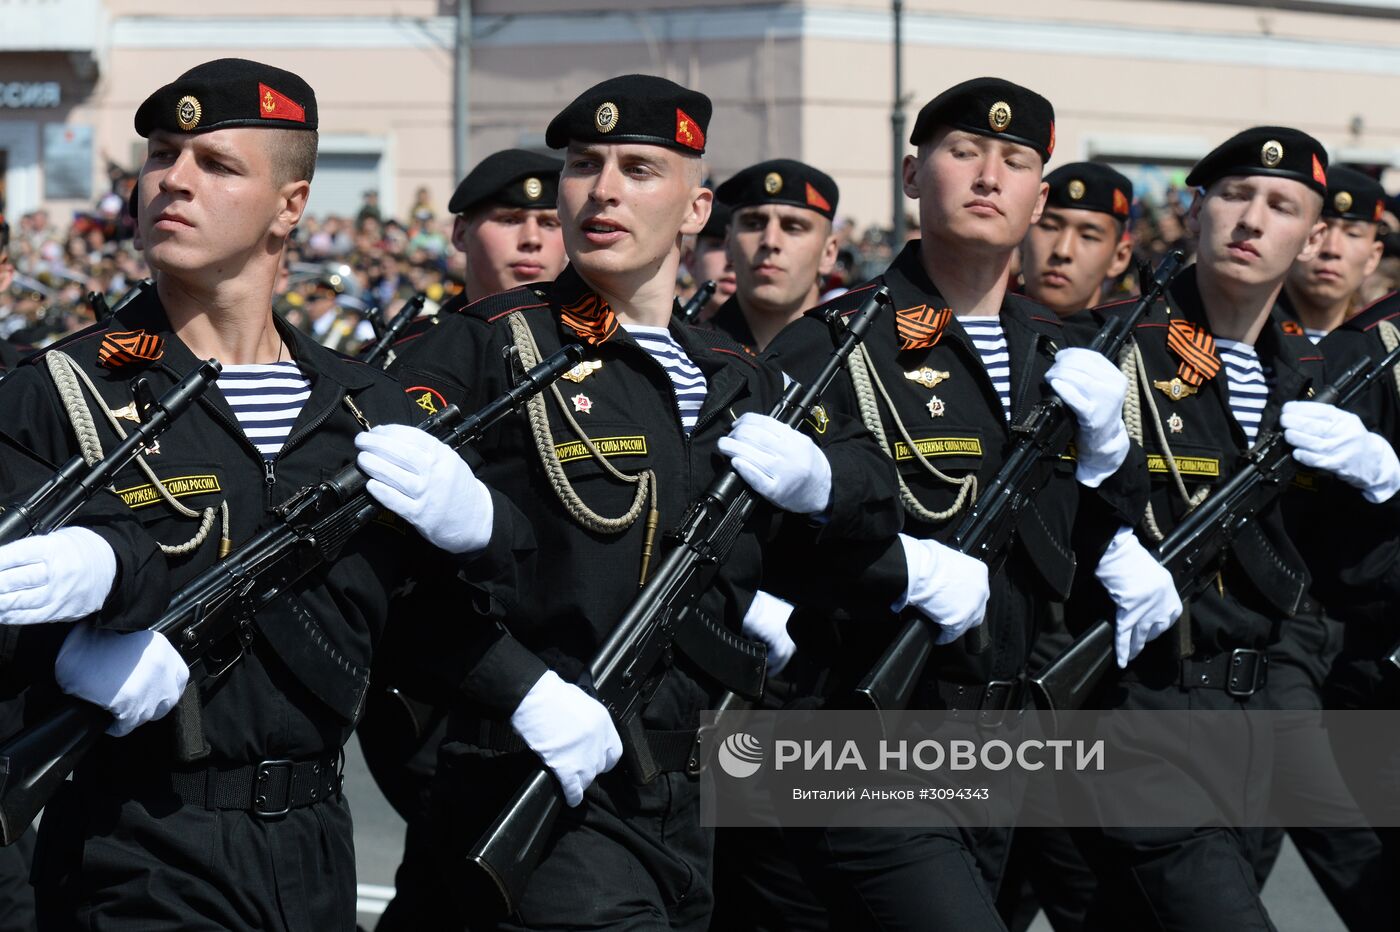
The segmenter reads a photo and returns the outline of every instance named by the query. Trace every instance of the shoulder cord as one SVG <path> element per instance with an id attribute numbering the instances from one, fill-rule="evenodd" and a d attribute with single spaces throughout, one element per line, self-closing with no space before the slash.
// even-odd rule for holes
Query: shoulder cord
<path id="1" fill-rule="evenodd" d="M 861 344 L 846 360 L 863 422 L 891 459 L 896 458 L 885 431 L 876 397 L 876 390 L 884 400 L 892 420 L 900 435 L 919 464 L 937 480 L 959 487 L 958 495 L 951 506 L 943 511 L 933 511 L 925 507 L 915 496 L 900 473 L 896 470 L 902 503 L 908 512 L 923 521 L 932 523 L 945 521 L 957 515 L 969 501 L 976 497 L 977 479 L 975 472 L 961 479 L 954 478 L 944 473 L 931 463 L 918 448 L 901 419 L 885 387 L 876 373 L 865 344 Z"/>
<path id="2" fill-rule="evenodd" d="M 89 406 L 84 400 L 80 379 L 86 386 L 110 425 L 120 438 L 125 439 L 126 433 L 97 390 L 90 377 L 65 353 L 55 350 L 45 354 L 45 361 L 77 439 L 84 459 L 91 465 L 103 457 L 103 450 Z M 162 499 L 178 513 L 188 518 L 201 518 L 201 524 L 194 537 L 182 544 L 176 545 L 158 544 L 163 553 L 169 556 L 185 554 L 197 549 L 209 535 L 217 512 L 222 514 L 222 539 L 220 543 L 220 557 L 226 556 L 231 546 L 228 505 L 226 499 L 216 507 L 210 506 L 201 513 L 188 508 L 171 495 L 146 462 L 144 456 L 138 455 L 133 462 L 150 481 Z"/>
<path id="3" fill-rule="evenodd" d="M 1159 411 L 1150 393 L 1145 364 L 1136 341 L 1131 341 L 1121 354 L 1119 361 L 1120 369 L 1128 379 L 1128 386 L 1124 406 L 1124 421 L 1129 434 L 1140 446 L 1145 446 L 1142 410 L 1144 399 L 1151 414 L 1155 436 L 1160 446 L 1168 471 L 1189 512 L 1203 502 L 1209 493 L 1209 486 L 1202 486 L 1194 496 L 1188 492 L 1167 440 Z M 1144 518 L 1147 531 L 1154 541 L 1161 542 L 1165 536 L 1157 523 L 1152 505 L 1149 500 Z"/>
<path id="4" fill-rule="evenodd" d="M 617 533 L 627 530 L 638 520 L 649 497 L 650 501 L 642 559 L 642 577 L 645 581 L 658 520 L 657 485 L 655 472 L 650 468 L 634 475 L 621 472 L 609 462 L 572 416 L 556 383 L 549 385 L 564 421 L 603 470 L 614 478 L 637 487 L 633 502 L 624 514 L 615 518 L 608 518 L 592 510 L 576 492 L 560 462 L 549 425 L 546 402 L 542 394 L 533 395 L 526 404 L 532 434 L 549 482 L 566 510 L 580 525 L 596 533 Z M 507 316 L 514 344 L 519 352 L 521 363 L 527 370 L 539 364 L 540 350 L 528 323 L 520 311 L 516 311 Z"/>
<path id="5" fill-rule="evenodd" d="M 1393 351 L 1400 343 L 1400 330 L 1391 321 L 1381 321 L 1378 327 L 1381 340 L 1387 352 Z M 1400 390 L 1400 363 L 1394 367 L 1393 373 L 1397 386 L 1397 390 Z"/>

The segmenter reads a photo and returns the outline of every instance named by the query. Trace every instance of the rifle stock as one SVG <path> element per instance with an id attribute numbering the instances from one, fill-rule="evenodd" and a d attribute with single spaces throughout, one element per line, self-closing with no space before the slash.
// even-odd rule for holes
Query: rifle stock
<path id="1" fill-rule="evenodd" d="M 657 775 L 640 723 L 648 684 L 672 651 L 678 626 L 697 622 L 687 612 L 717 574 L 758 499 L 730 466 L 694 501 L 675 537 L 675 544 L 596 653 L 589 669 L 597 695 L 616 721 L 630 770 L 644 783 Z M 497 905 L 507 914 L 513 913 L 544 850 L 563 805 L 558 785 L 540 763 L 466 855 L 466 862 L 484 872 L 501 898 Z M 793 427 L 815 406 L 848 357 L 868 331 L 877 313 L 890 302 L 886 288 L 877 289 L 852 317 L 822 371 L 807 389 L 791 381 L 771 416 Z"/>
<path id="2" fill-rule="evenodd" d="M 366 477 L 352 462 L 331 478 L 302 490 L 277 509 L 281 520 L 183 586 L 163 615 L 149 627 L 165 636 L 191 665 L 191 682 L 222 675 L 239 657 L 251 639 L 250 623 L 257 611 L 296 583 L 302 577 L 332 559 L 353 534 L 370 522 L 380 509 L 365 489 Z M 0 844 L 11 844 L 22 832 L 112 721 L 106 710 L 65 695 L 31 725 L 0 745 Z M 524 374 L 514 387 L 465 419 L 454 405 L 444 408 L 422 427 L 455 449 L 480 437 L 483 432 L 582 359 L 583 349 L 570 343 Z M 214 654 L 233 643 L 230 654 Z"/>
<path id="3" fill-rule="evenodd" d="M 1074 424 L 1070 410 L 1057 396 L 1038 404 L 1026 421 L 1014 428 L 1018 441 L 989 486 L 973 504 L 953 534 L 951 546 L 986 563 L 993 578 L 1004 562 L 1013 538 L 1018 517 L 1049 478 L 1048 459 L 1063 452 L 1072 437 Z M 865 707 L 878 711 L 896 711 L 906 709 L 935 645 L 930 623 L 912 611 L 892 643 L 856 687 L 856 701 Z M 1133 328 L 1179 272 L 1184 255 L 1174 250 L 1160 263 L 1147 288 L 1130 311 L 1107 319 L 1089 348 L 1114 360 L 1131 335 Z M 985 622 L 967 632 L 965 647 L 970 654 L 981 654 L 990 642 Z"/>
<path id="4" fill-rule="evenodd" d="M 388 324 L 383 326 L 371 348 L 361 355 L 361 361 L 368 365 L 377 366 L 381 358 L 385 356 L 404 329 L 419 315 L 424 308 L 427 296 L 421 292 L 414 295 Z M 382 322 L 382 315 L 378 319 Z M 371 325 L 375 326 L 372 319 Z"/>
<path id="5" fill-rule="evenodd" d="M 1182 520 L 1160 543 L 1152 555 L 1171 573 L 1184 604 L 1209 585 L 1212 570 L 1238 534 L 1287 488 L 1298 467 L 1280 429 L 1275 428 L 1260 436 L 1241 467 L 1225 483 Z M 1029 682 L 1037 707 L 1051 713 L 1081 708 L 1114 661 L 1114 622 L 1100 619 Z M 1400 347 L 1376 362 L 1358 361 L 1309 400 L 1344 407 L 1400 361 Z"/>

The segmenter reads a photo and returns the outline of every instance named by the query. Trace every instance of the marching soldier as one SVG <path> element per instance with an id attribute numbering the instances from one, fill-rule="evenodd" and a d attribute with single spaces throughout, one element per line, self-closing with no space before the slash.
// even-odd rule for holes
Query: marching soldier
<path id="1" fill-rule="evenodd" d="M 225 363 L 219 382 L 115 483 L 126 504 L 166 556 L 176 588 L 279 519 L 273 509 L 354 457 L 370 478 L 369 492 L 403 520 L 379 523 L 349 542 L 335 563 L 297 583 L 251 619 L 247 647 L 231 667 L 181 695 L 181 715 L 97 745 L 45 809 L 34 872 L 40 922 L 44 928 L 237 929 L 349 929 L 355 924 L 354 860 L 349 810 L 340 791 L 340 751 L 361 711 L 372 651 L 383 627 L 389 593 L 426 550 L 417 537 L 459 556 L 460 571 L 484 593 L 515 585 L 516 562 L 530 541 L 507 502 L 484 487 L 459 455 L 410 424 L 417 410 L 388 377 L 327 350 L 274 317 L 271 296 L 284 248 L 306 205 L 317 148 L 316 96 L 301 77 L 241 58 L 200 64 L 150 95 L 136 113 L 135 128 L 149 143 L 137 193 L 140 237 L 157 280 L 110 321 L 81 331 L 29 361 L 4 382 L 3 427 L 52 459 L 99 455 L 116 443 L 135 410 L 128 382 L 139 372 L 159 391 L 207 357 Z M 489 623 L 491 599 L 485 595 L 461 606 L 462 625 Z"/>
<path id="2" fill-rule="evenodd" d="M 1322 215 L 1327 228 L 1322 243 L 1314 258 L 1294 263 L 1286 279 L 1279 308 L 1316 343 L 1361 309 L 1359 294 L 1362 283 L 1378 268 L 1384 249 L 1386 195 L 1379 182 L 1360 172 L 1343 166 L 1333 166 L 1327 172 L 1327 192 Z"/>
<path id="3" fill-rule="evenodd" d="M 819 303 L 822 281 L 834 268 L 837 251 L 832 225 L 839 196 L 838 186 L 827 174 L 795 160 L 776 159 L 748 167 L 716 188 L 716 197 L 733 211 L 727 247 L 736 282 L 735 294 L 715 313 L 714 326 L 746 346 L 761 352 L 783 328 Z"/>
<path id="4" fill-rule="evenodd" d="M 863 620 L 915 608 L 935 627 L 937 645 L 913 700 L 917 707 L 983 714 L 993 721 L 1025 707 L 1024 671 L 1030 644 L 1045 612 L 1046 592 L 1065 597 L 1073 574 L 1071 527 L 1082 521 L 1101 551 L 1117 526 L 1136 520 L 1134 485 L 1138 466 L 1119 418 L 1123 381 L 1108 359 L 1070 345 L 1082 337 L 1049 311 L 1006 290 L 1014 254 L 1046 202 L 1042 170 L 1053 149 L 1053 108 L 1042 96 L 1008 81 L 983 77 L 953 87 L 924 105 L 910 138 L 918 153 L 904 158 L 904 193 L 919 200 L 921 240 L 911 242 L 879 279 L 836 300 L 832 307 L 855 307 L 869 287 L 886 285 L 898 310 L 894 319 L 879 321 L 824 401 L 828 411 L 861 418 L 896 464 L 905 530 L 878 554 L 844 558 L 867 565 L 856 606 Z M 814 889 L 828 902 L 835 928 L 1002 929 L 994 900 L 1009 829 L 828 829 L 784 830 Z M 1044 536 L 1026 537 L 991 581 L 986 565 L 945 545 L 959 517 L 997 471 L 1014 442 L 1011 427 L 1054 392 L 1076 415 L 1078 463 L 1065 460 L 1033 504 Z M 819 346 L 828 339 L 815 311 L 781 333 L 769 348 L 772 359 L 799 380 L 819 365 Z M 833 691 L 852 686 L 881 650 L 865 624 L 830 647 Z M 970 653 L 957 639 L 983 622 L 991 628 L 991 647 L 981 655 Z M 1144 615 L 1155 597 L 1155 581 L 1124 585 Z M 1095 490 L 1080 505 L 1080 484 Z M 800 636 L 798 658 L 810 649 Z"/>
<path id="5" fill-rule="evenodd" d="M 1346 476 L 1357 466 L 1353 456 L 1333 457 L 1333 441 L 1307 427 L 1317 420 L 1341 417 L 1333 408 L 1294 400 L 1326 382 L 1322 361 L 1300 329 L 1283 327 L 1270 313 L 1292 263 L 1314 257 L 1326 230 L 1320 216 L 1326 189 L 1326 154 L 1317 140 L 1292 128 L 1258 127 L 1233 136 L 1196 164 L 1186 181 L 1199 189 L 1188 219 L 1200 242 L 1195 266 L 1178 277 L 1165 300 L 1150 309 L 1120 361 L 1130 383 L 1123 415 L 1131 433 L 1146 448 L 1153 482 L 1148 510 L 1137 532 L 1146 543 L 1156 542 L 1235 469 L 1260 430 L 1283 424 L 1300 460 Z M 1154 629 L 1139 657 L 1103 686 L 1103 700 L 1120 709 L 1231 710 L 1265 707 L 1269 649 L 1283 620 L 1297 612 L 1309 575 L 1275 508 L 1264 513 L 1235 543 L 1214 585 L 1193 599 L 1173 637 Z M 1197 929 L 1272 929 L 1259 898 L 1246 834 L 1218 826 L 1174 829 L 1110 828 L 1080 835 L 1083 849 L 1099 875 L 1099 892 L 1089 914 L 1088 928 L 1118 928 L 1146 923 Z M 1175 791 L 1201 806 L 1210 805 L 1212 781 L 1199 762 L 1177 748 L 1169 756 L 1181 774 Z M 1258 734 L 1254 753 L 1235 762 L 1267 789 L 1272 764 L 1267 751 L 1273 736 Z M 1154 756 L 1160 752 L 1142 737 L 1113 732 L 1122 747 Z M 1383 495 L 1392 490 L 1371 483 L 1367 495 Z"/>
<path id="6" fill-rule="evenodd" d="M 461 677 L 463 702 L 450 716 L 434 790 L 433 843 L 406 850 L 389 928 L 418 927 L 456 911 L 455 926 L 476 925 L 478 902 L 457 903 L 463 852 L 491 821 L 532 762 L 544 761 L 570 806 L 507 928 L 708 927 L 711 835 L 698 824 L 698 780 L 686 771 L 701 710 L 712 701 L 713 687 L 679 664 L 669 670 L 642 718 L 661 774 L 645 786 L 612 769 L 622 750 L 613 722 L 579 678 L 665 546 L 655 530 L 676 526 L 688 504 L 713 479 L 725 456 L 760 494 L 782 510 L 817 517 L 832 536 L 870 537 L 893 533 L 892 483 L 882 481 L 878 455 L 851 425 L 829 424 L 823 446 L 765 416 L 782 390 L 782 377 L 722 334 L 675 324 L 672 317 L 681 237 L 702 229 L 713 194 L 702 186 L 710 100 L 658 76 L 632 75 L 610 79 L 584 92 L 549 123 L 547 143 L 567 150 L 557 203 L 570 265 L 555 281 L 477 301 L 401 347 L 396 372 L 406 386 L 422 385 L 446 403 L 471 404 L 507 385 L 500 354 L 513 347 L 528 361 L 573 341 L 587 345 L 587 359 L 529 409 L 528 419 L 505 426 L 485 446 L 486 477 L 526 509 L 539 539 L 538 563 L 550 575 L 469 659 Z M 761 569 L 757 532 L 744 532 L 702 607 L 734 629 L 776 645 L 788 616 L 753 596 Z"/>
<path id="7" fill-rule="evenodd" d="M 1044 178 L 1048 188 L 1046 207 L 1021 244 L 1021 271 L 1025 294 L 1065 318 L 1103 303 L 1105 286 L 1126 272 L 1132 258 L 1132 238 L 1128 231 L 1133 193 L 1131 181 L 1109 166 L 1087 161 L 1061 166 Z"/>

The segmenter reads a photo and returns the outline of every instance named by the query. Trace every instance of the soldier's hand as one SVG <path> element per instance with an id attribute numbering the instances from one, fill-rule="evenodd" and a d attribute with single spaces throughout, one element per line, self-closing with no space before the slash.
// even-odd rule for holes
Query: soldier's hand
<path id="1" fill-rule="evenodd" d="M 768 416 L 747 412 L 736 420 L 729 434 L 718 441 L 718 450 L 731 458 L 735 469 L 754 491 L 778 508 L 795 514 L 818 515 L 828 511 L 831 499 L 831 469 L 825 455 L 808 436 Z"/>
<path id="2" fill-rule="evenodd" d="M 742 631 L 746 636 L 763 642 L 767 647 L 767 670 L 771 675 L 781 672 L 796 651 L 796 644 L 788 634 L 787 623 L 794 609 L 791 603 L 760 590 L 756 594 L 742 621 Z"/>
<path id="3" fill-rule="evenodd" d="M 70 631 L 59 652 L 55 666 L 55 680 L 65 692 L 107 709 L 114 715 L 114 721 L 106 733 L 119 737 L 150 721 L 160 719 L 174 707 L 187 685 L 188 669 L 186 662 L 162 634 L 153 631 L 119 632 L 95 628 L 81 622 Z"/>
<path id="4" fill-rule="evenodd" d="M 1124 668 L 1151 641 L 1167 630 L 1180 615 L 1183 609 L 1172 575 L 1144 548 L 1131 528 L 1123 527 L 1116 533 L 1094 573 L 1116 604 L 1115 654 L 1119 667 Z"/>
<path id="5" fill-rule="evenodd" d="M 1096 488 L 1122 465 L 1129 449 L 1129 439 L 1122 417 L 1127 385 L 1126 377 L 1107 358 L 1092 350 L 1071 347 L 1060 350 L 1045 377 L 1050 386 L 1074 414 L 1077 423 L 1076 436 L 1077 459 L 1076 478 L 1083 485 Z"/>
<path id="6" fill-rule="evenodd" d="M 112 548 L 99 535 L 85 528 L 69 527 L 47 534 L 26 538 L 0 547 L 0 624 L 20 625 L 72 620 L 84 617 L 99 610 L 109 594 L 116 575 L 116 559 Z"/>
<path id="7" fill-rule="evenodd" d="M 1294 448 L 1293 456 L 1301 464 L 1333 474 L 1343 481 L 1361 490 L 1364 496 L 1373 503 L 1388 501 L 1400 488 L 1400 463 L 1393 448 L 1384 438 L 1367 430 L 1361 419 L 1354 414 L 1331 405 L 1306 401 L 1290 401 L 1283 406 L 1280 420 L 1286 442 Z"/>
<path id="8" fill-rule="evenodd" d="M 937 644 L 950 643 L 972 628 L 983 623 L 989 596 L 989 578 L 986 564 L 936 541 L 914 538 L 901 533 L 899 537 L 905 553 L 908 581 L 905 597 L 893 606 L 894 611 L 901 611 L 906 605 L 916 608 L 938 627 Z"/>
<path id="9" fill-rule="evenodd" d="M 512 713 L 511 725 L 526 743 L 543 761 L 559 782 L 568 805 L 576 806 L 582 801 L 584 792 L 597 776 L 612 769 L 622 755 L 622 744 L 611 717 L 603 705 L 575 685 L 567 683 L 550 669 L 539 679 Z"/>
<path id="10" fill-rule="evenodd" d="M 449 553 L 460 554 L 480 550 L 489 542 L 493 525 L 493 507 L 488 489 L 472 472 L 471 468 L 450 448 L 422 430 L 406 425 L 386 424 L 356 435 L 357 465 L 369 478 L 366 489 L 375 500 L 410 523 L 428 542 Z"/>

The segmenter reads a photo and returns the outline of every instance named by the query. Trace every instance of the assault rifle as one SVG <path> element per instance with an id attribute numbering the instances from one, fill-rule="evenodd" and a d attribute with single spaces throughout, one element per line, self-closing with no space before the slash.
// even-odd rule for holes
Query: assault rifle
<path id="1" fill-rule="evenodd" d="M 1023 423 L 1012 428 L 1018 439 L 996 476 L 964 516 L 950 542 L 955 550 L 986 562 L 991 577 L 995 577 L 1007 557 L 1021 514 L 1052 476 L 1054 460 L 1064 452 L 1072 439 L 1075 423 L 1069 408 L 1056 395 L 1039 403 Z M 905 709 L 935 645 L 929 622 L 916 613 L 906 622 L 876 664 L 857 685 L 856 697 L 877 711 Z M 1137 323 L 1166 290 L 1180 269 L 1184 255 L 1173 250 L 1146 280 L 1142 295 L 1127 312 L 1109 317 L 1088 347 L 1115 361 Z M 969 653 L 983 653 L 989 641 L 985 623 L 968 631 L 966 647 Z"/>
<path id="2" fill-rule="evenodd" d="M 1178 524 L 1153 551 L 1153 555 L 1171 574 L 1184 604 L 1210 586 L 1228 547 L 1253 519 L 1286 490 L 1299 469 L 1280 427 L 1260 434 L 1238 470 Z M 1114 660 L 1114 622 L 1100 619 L 1030 681 L 1036 705 L 1051 713 L 1081 708 Z M 1400 361 L 1400 346 L 1375 363 L 1359 360 L 1309 400 L 1345 407 Z"/>
<path id="3" fill-rule="evenodd" d="M 378 515 L 382 509 L 366 490 L 367 477 L 352 462 L 332 477 L 301 490 L 277 509 L 280 520 L 181 588 L 165 612 L 149 629 L 162 633 L 191 665 L 191 683 L 223 674 L 253 641 L 253 621 L 257 612 L 309 574 L 333 561 L 350 538 Z M 13 843 L 112 721 L 107 710 L 67 695 L 42 718 L 0 746 L 0 845 Z M 529 371 L 518 375 L 515 386 L 467 418 L 454 406 L 448 406 L 423 423 L 420 427 L 455 449 L 480 438 L 487 429 L 543 389 L 583 358 L 582 346 L 570 343 Z"/>
<path id="4" fill-rule="evenodd" d="M 377 366 L 381 357 L 386 354 L 402 332 L 423 310 L 427 295 L 421 292 L 414 295 L 388 324 L 382 327 L 382 332 L 376 327 L 377 337 L 373 345 L 360 355 L 360 360 L 367 365 Z M 382 314 L 377 318 L 382 321 Z M 372 318 L 371 325 L 375 326 Z"/>
<path id="5" fill-rule="evenodd" d="M 693 503 L 672 539 L 672 546 L 664 561 L 644 586 L 593 659 L 588 670 L 598 698 L 612 715 L 624 744 L 624 757 L 634 777 L 645 784 L 658 774 L 641 722 L 641 713 L 659 684 L 674 650 L 678 650 L 742 697 L 757 700 L 762 692 L 767 653 L 762 646 L 733 634 L 698 611 L 697 602 L 712 584 L 759 499 L 730 466 Z M 507 913 L 513 912 L 544 849 L 563 804 L 557 783 L 542 765 L 526 779 L 497 818 L 467 854 L 468 862 L 483 870 L 493 884 Z M 838 335 L 837 345 L 817 379 L 806 389 L 792 381 L 770 415 L 788 426 L 795 426 L 813 409 L 846 359 L 864 337 L 880 309 L 890 303 L 887 290 L 880 287 L 839 330 L 840 312 L 828 312 L 828 323 Z M 740 655 L 739 669 L 723 676 L 713 660 L 727 640 L 730 651 Z M 745 653 L 752 661 L 742 670 Z M 710 653 L 709 662 L 696 654 Z"/>
<path id="6" fill-rule="evenodd" d="M 695 325 L 703 308 L 713 296 L 718 284 L 713 280 L 707 280 L 699 286 L 696 292 L 683 307 L 679 315 L 682 322 Z"/>

